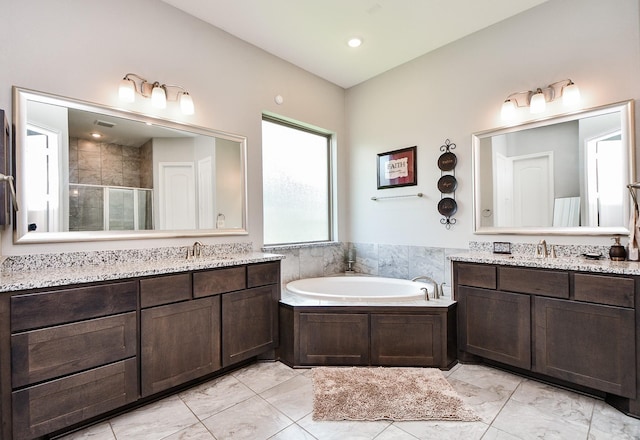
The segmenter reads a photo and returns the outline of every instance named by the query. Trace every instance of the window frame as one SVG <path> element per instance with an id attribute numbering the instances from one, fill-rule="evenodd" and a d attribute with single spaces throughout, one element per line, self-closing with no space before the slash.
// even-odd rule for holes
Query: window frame
<path id="1" fill-rule="evenodd" d="M 277 243 L 267 243 L 264 238 L 265 234 L 264 207 L 264 197 L 263 200 L 263 216 L 262 220 L 263 228 L 263 247 L 277 247 L 331 243 L 335 242 L 335 219 L 334 215 L 336 203 L 334 189 L 335 172 L 334 161 L 335 154 L 334 153 L 335 133 L 319 128 L 273 115 L 263 114 L 260 122 L 267 122 L 280 125 L 288 128 L 305 132 L 326 138 L 326 146 L 327 174 L 326 178 L 327 186 L 327 230 L 328 236 L 326 240 L 315 240 Z M 264 189 L 264 167 L 263 172 L 262 183 Z M 264 156 L 264 145 L 262 145 L 262 153 Z"/>

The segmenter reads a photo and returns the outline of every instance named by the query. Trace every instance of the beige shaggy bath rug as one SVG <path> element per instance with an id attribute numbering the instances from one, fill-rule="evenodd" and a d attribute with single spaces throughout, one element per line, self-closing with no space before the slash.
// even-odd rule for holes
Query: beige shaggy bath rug
<path id="1" fill-rule="evenodd" d="M 476 421 L 481 419 L 466 406 L 439 369 L 429 368 L 346 367 L 342 368 L 319 367 L 312 370 L 314 396 L 313 409 L 313 420 L 358 420 L 362 421 L 391 420 L 395 421 L 426 420 Z"/>

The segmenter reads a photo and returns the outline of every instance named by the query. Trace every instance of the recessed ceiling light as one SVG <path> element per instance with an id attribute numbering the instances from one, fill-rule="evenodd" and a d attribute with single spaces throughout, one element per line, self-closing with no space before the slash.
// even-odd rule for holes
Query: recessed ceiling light
<path id="1" fill-rule="evenodd" d="M 359 47 L 362 43 L 362 39 L 360 38 L 355 37 L 348 40 L 348 45 L 353 48 Z"/>
<path id="2" fill-rule="evenodd" d="M 94 138 L 100 138 L 102 135 L 101 134 L 96 132 L 92 132 L 91 135 Z"/>

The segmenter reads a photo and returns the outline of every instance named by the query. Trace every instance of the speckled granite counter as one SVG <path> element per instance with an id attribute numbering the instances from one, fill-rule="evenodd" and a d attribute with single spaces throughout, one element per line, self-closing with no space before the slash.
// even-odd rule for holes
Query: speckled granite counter
<path id="1" fill-rule="evenodd" d="M 600 273 L 604 273 L 628 275 L 640 275 L 640 262 L 632 262 L 628 261 L 618 262 L 603 258 L 599 260 L 588 259 L 582 256 L 551 258 L 537 258 L 532 256 L 515 254 L 511 255 L 497 254 L 486 252 L 470 252 L 451 255 L 448 258 L 453 261 L 491 264 L 526 267 L 566 270 Z"/>
<path id="2" fill-rule="evenodd" d="M 85 283 L 140 277 L 155 275 L 207 269 L 280 260 L 284 257 L 280 255 L 255 252 L 242 252 L 229 254 L 209 255 L 200 258 L 187 260 L 186 258 L 173 256 L 162 258 L 143 260 L 137 260 L 129 262 L 116 259 L 99 264 L 84 264 L 69 262 L 69 265 L 62 267 L 48 267 L 44 269 L 4 270 L 0 273 L 0 292 L 5 292 L 61 286 Z"/>

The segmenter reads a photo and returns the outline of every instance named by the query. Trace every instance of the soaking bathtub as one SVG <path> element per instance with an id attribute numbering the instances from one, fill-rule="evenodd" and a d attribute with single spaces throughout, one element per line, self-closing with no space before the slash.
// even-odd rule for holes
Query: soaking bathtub
<path id="1" fill-rule="evenodd" d="M 281 361 L 293 367 L 340 365 L 349 366 L 364 365 L 406 366 L 449 368 L 456 364 L 456 315 L 457 303 L 447 296 L 431 300 L 433 289 L 431 284 L 391 278 L 355 275 L 303 279 L 289 282 L 283 290 L 279 308 L 279 344 L 278 355 Z M 429 289 L 430 300 L 425 300 L 424 287 Z"/>

